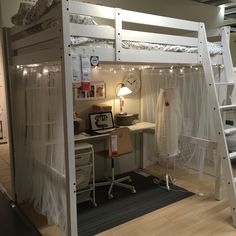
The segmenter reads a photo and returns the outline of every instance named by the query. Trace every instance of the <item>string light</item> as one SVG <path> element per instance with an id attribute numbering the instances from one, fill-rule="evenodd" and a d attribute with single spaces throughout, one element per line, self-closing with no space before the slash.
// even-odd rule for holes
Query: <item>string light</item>
<path id="1" fill-rule="evenodd" d="M 27 72 L 28 73 L 26 69 L 24 69 L 23 72 L 24 77 L 26 74 L 27 76 Z"/>
<path id="2" fill-rule="evenodd" d="M 42 74 L 41 73 L 37 73 L 37 77 L 40 78 L 42 77 Z"/>
<path id="3" fill-rule="evenodd" d="M 149 69 L 154 71 L 155 70 L 159 70 L 160 73 L 166 70 L 167 70 L 171 73 L 172 73 L 176 70 L 180 71 L 180 73 L 184 73 L 184 70 L 189 69 L 193 69 L 197 70 L 201 67 L 197 67 L 192 65 L 182 67 L 176 66 L 176 67 L 172 65 L 168 67 L 158 68 L 157 66 L 153 65 L 154 66 L 146 65 L 106 65 L 100 65 L 95 67 L 94 66 L 93 70 L 98 70 L 104 72 L 108 72 L 115 74 L 119 73 L 119 71 L 124 72 L 135 72 L 135 70 L 140 70 L 138 71 Z M 219 67 L 219 65 L 215 65 L 218 67 Z M 221 69 L 223 68 L 221 67 L 220 67 Z"/>
<path id="4" fill-rule="evenodd" d="M 43 69 L 43 74 L 46 74 L 50 71 L 46 68 Z"/>

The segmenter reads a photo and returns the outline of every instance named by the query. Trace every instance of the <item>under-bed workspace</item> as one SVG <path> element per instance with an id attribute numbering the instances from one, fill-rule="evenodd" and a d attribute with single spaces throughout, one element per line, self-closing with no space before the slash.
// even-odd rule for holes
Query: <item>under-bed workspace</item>
<path id="1" fill-rule="evenodd" d="M 66 235 L 94 235 L 197 194 L 203 194 L 201 189 L 205 174 L 212 176 L 211 198 L 222 199 L 221 191 L 222 175 L 228 184 L 229 201 L 234 225 L 236 221 L 236 197 L 230 160 L 236 157 L 235 151 L 236 138 L 234 124 L 235 93 L 234 89 L 235 79 L 229 46 L 229 27 L 218 28 L 207 32 L 203 23 L 159 16 L 75 1 L 39 1 L 34 5 L 22 4 L 17 14 L 12 19 L 15 26 L 8 31 L 10 88 L 14 95 L 12 99 L 12 115 L 19 118 L 13 121 L 13 137 L 16 153 L 14 157 L 15 167 L 15 191 L 18 203 L 29 202 L 41 214 L 46 216 L 49 223 L 57 225 Z M 199 185 L 199 192 L 183 187 L 181 179 L 182 169 L 189 174 L 189 179 Z"/>

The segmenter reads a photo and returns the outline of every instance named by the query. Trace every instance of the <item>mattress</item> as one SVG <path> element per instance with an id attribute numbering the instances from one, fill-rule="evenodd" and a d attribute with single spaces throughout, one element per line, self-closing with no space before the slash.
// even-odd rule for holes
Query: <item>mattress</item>
<path id="1" fill-rule="evenodd" d="M 35 5 L 28 3 L 21 3 L 17 14 L 12 17 L 12 23 L 16 25 L 28 25 L 36 21 L 51 8 L 61 0 L 38 0 Z M 153 43 L 144 42 L 128 41 L 122 41 L 122 48 L 126 49 L 158 51 L 172 52 L 195 53 L 199 52 L 197 47 L 190 47 L 179 45 L 173 45 Z M 105 48 L 115 48 L 115 41 L 113 40 L 96 39 L 76 36 L 71 36 L 71 45 L 75 47 L 80 46 L 96 47 Z M 70 22 L 79 24 L 88 25 L 95 25 L 97 24 L 91 17 L 74 14 L 70 14 Z M 26 31 L 30 34 L 41 31 L 50 28 L 55 27 L 58 23 L 57 19 L 51 19 L 46 21 L 41 24 L 34 27 Z M 222 54 L 222 48 L 220 42 L 216 43 L 212 43 L 208 42 L 208 47 L 210 55 L 213 56 L 220 54 Z M 103 26 L 106 27 L 111 27 L 109 26 Z"/>
<path id="2" fill-rule="evenodd" d="M 127 49 L 141 50 L 160 51 L 173 52 L 194 53 L 198 53 L 198 48 L 196 47 L 190 47 L 179 45 L 160 44 L 156 43 L 139 42 L 131 41 L 122 41 L 122 48 Z M 115 46 L 115 41 L 109 40 L 105 40 L 101 39 L 101 40 L 89 38 L 75 36 L 71 36 L 71 45 L 75 47 L 78 46 L 98 47 L 105 48 L 114 48 Z M 221 44 L 220 42 L 214 43 L 208 42 L 208 49 L 211 56 L 222 54 L 222 49 Z"/>

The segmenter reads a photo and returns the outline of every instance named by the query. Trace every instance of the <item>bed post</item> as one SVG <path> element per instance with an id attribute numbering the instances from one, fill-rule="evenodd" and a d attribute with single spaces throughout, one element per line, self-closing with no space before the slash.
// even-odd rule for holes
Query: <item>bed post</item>
<path id="1" fill-rule="evenodd" d="M 225 72 L 226 76 L 228 82 L 235 82 L 235 76 L 233 70 L 233 66 L 232 59 L 230 51 L 229 42 L 230 44 L 230 27 L 222 27 L 221 32 L 221 43 L 223 51 L 223 55 L 222 53 L 223 59 L 223 64 L 225 68 Z"/>
<path id="2" fill-rule="evenodd" d="M 115 10 L 115 33 L 116 35 L 115 40 L 116 38 L 115 43 L 116 57 L 116 61 L 119 62 L 122 60 L 122 13 L 121 9 L 117 8 Z"/>
<path id="3" fill-rule="evenodd" d="M 61 0 L 61 20 L 60 24 L 61 26 L 59 30 L 61 33 L 61 45 L 60 45 L 62 68 L 63 99 L 63 105 L 64 127 L 64 133 L 65 155 L 66 179 L 66 188 L 67 210 L 67 234 L 70 236 L 77 236 L 77 218 L 76 195 L 75 167 L 74 150 L 74 143 L 73 120 L 73 107 L 72 84 L 72 75 L 70 41 L 70 32 L 69 21 L 70 23 L 69 14 L 69 0 Z"/>
<path id="4" fill-rule="evenodd" d="M 229 201 L 233 223 L 234 227 L 236 227 L 236 188 L 233 175 L 230 158 L 229 155 L 225 136 L 224 132 L 224 128 L 221 116 L 222 111 L 218 101 L 217 92 L 211 62 L 210 56 L 207 45 L 207 38 L 204 24 L 200 22 L 199 27 L 199 45 L 201 45 L 199 48 L 199 56 L 200 60 L 199 61 L 203 66 L 206 81 L 206 85 L 209 93 L 210 111 L 213 115 L 216 134 L 217 146 L 217 151 L 219 159 L 218 162 L 219 162 L 218 171 L 221 172 L 221 164 L 222 167 L 224 178 L 227 186 Z M 220 173 L 217 173 L 218 182 L 220 180 Z M 218 186 L 220 189 L 220 181 Z M 216 192 L 220 190 L 216 190 Z"/>

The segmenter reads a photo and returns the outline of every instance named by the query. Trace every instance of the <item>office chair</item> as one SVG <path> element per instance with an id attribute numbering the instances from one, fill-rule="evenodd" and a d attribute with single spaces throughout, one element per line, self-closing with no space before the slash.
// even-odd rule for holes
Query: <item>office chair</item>
<path id="1" fill-rule="evenodd" d="M 130 133 L 130 129 L 126 127 L 121 127 L 123 128 L 117 128 L 114 131 L 113 130 L 109 136 L 108 150 L 97 153 L 96 154 L 103 157 L 108 158 L 106 157 L 111 158 L 111 179 L 108 181 L 96 183 L 96 186 L 105 186 L 110 185 L 110 187 L 108 193 L 108 197 L 109 199 L 113 198 L 112 191 L 114 185 L 125 188 L 129 190 L 133 193 L 137 193 L 134 186 L 130 184 L 122 183 L 122 182 L 127 180 L 131 182 L 132 182 L 130 176 L 126 176 L 115 180 L 115 176 L 114 159 L 118 158 L 123 155 L 129 153 L 133 152 L 133 147 Z"/>

